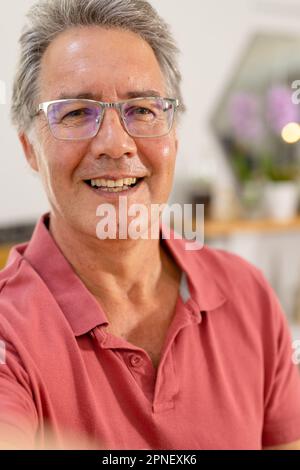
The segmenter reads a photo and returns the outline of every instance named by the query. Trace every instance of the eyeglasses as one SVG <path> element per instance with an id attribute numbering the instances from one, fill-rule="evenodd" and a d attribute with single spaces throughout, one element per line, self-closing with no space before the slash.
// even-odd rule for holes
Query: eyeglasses
<path id="1" fill-rule="evenodd" d="M 147 138 L 160 137 L 168 134 L 173 126 L 175 113 L 179 105 L 179 100 L 170 98 L 152 97 L 136 98 L 126 101 L 114 102 L 110 103 L 84 99 L 66 99 L 41 103 L 38 107 L 37 114 L 42 110 L 47 118 L 50 129 L 54 137 L 60 140 L 82 140 L 95 137 L 99 130 L 107 108 L 112 108 L 118 110 L 123 125 L 128 134 L 133 137 L 143 137 Z"/>

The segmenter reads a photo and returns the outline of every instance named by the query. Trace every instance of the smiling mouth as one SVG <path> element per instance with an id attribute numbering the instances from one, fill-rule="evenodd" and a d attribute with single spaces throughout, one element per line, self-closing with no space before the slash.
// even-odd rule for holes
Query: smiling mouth
<path id="1" fill-rule="evenodd" d="M 135 187 L 145 179 L 143 178 L 126 178 L 122 180 L 107 180 L 99 179 L 85 180 L 84 182 L 91 188 L 97 191 L 100 191 L 112 193 L 127 191 Z"/>

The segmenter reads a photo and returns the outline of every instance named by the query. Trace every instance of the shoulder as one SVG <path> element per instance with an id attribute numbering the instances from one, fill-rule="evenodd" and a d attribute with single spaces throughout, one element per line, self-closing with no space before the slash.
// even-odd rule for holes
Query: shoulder
<path id="1" fill-rule="evenodd" d="M 205 245 L 202 250 L 199 250 L 197 257 L 198 262 L 201 266 L 204 263 L 207 269 L 225 286 L 228 284 L 254 283 L 261 287 L 266 288 L 267 282 L 261 270 L 245 259 L 238 255 L 221 249 L 211 248 Z"/>
<path id="2" fill-rule="evenodd" d="M 259 322 L 281 315 L 279 303 L 271 286 L 260 269 L 238 255 L 219 249 L 200 244 L 198 249 L 188 247 L 189 242 L 185 239 L 178 238 L 168 241 L 171 250 L 195 286 L 200 303 L 205 306 L 220 305 L 226 301 L 223 310 L 230 318 L 239 316 L 250 321 Z M 274 315 L 269 311 L 274 310 Z"/>
<path id="3" fill-rule="evenodd" d="M 275 296 L 272 288 L 267 280 L 261 270 L 240 256 L 224 250 L 210 247 L 204 244 L 200 244 L 198 249 L 188 247 L 192 243 L 183 238 L 172 238 L 167 242 L 175 258 L 200 287 L 201 284 L 201 293 L 205 296 L 205 290 L 202 285 L 207 286 L 215 284 L 228 300 L 235 302 L 240 299 L 249 300 L 249 305 L 255 303 L 265 303 L 269 298 Z"/>
<path id="4" fill-rule="evenodd" d="M 0 303 L 6 297 L 8 289 L 12 284 L 16 284 L 16 283 L 20 277 L 22 269 L 22 259 L 20 258 L 16 258 L 8 264 L 1 270 L 0 271 Z"/>
<path id="5" fill-rule="evenodd" d="M 184 240 L 178 240 L 177 249 L 181 251 L 182 257 L 187 267 L 188 267 L 202 278 L 204 272 L 207 283 L 211 279 L 215 280 L 223 291 L 224 290 L 228 295 L 232 289 L 252 287 L 259 291 L 267 291 L 269 294 L 270 288 L 269 284 L 261 270 L 245 259 L 240 256 L 222 249 L 213 248 L 205 245 L 200 249 L 192 251 L 185 250 Z"/>
<path id="6" fill-rule="evenodd" d="M 265 354 L 266 362 L 272 357 L 276 358 L 279 338 L 284 334 L 287 347 L 291 347 L 291 342 L 287 319 L 279 300 L 271 285 L 265 277 L 261 270 L 256 267 L 246 260 L 237 255 L 218 249 L 213 249 L 205 247 L 198 256 L 198 263 L 205 265 L 220 287 L 226 298 L 226 302 L 224 306 L 224 314 L 226 318 L 226 322 L 235 328 L 237 327 L 243 336 L 244 340 L 248 339 L 255 348 L 261 347 Z"/>
<path id="7" fill-rule="evenodd" d="M 35 311 L 40 303 L 41 292 L 45 291 L 46 287 L 41 279 L 27 260 L 21 255 L 17 255 L 10 258 L 8 265 L 4 269 L 0 271 L 0 327 L 2 331 L 4 330 L 11 333 L 17 330 L 20 334 L 26 327 L 30 331 L 35 314 Z"/>
<path id="8" fill-rule="evenodd" d="M 6 267 L 0 271 L 0 301 L 8 297 L 13 296 L 17 298 L 19 293 L 25 294 L 27 288 L 39 279 L 37 275 L 36 277 L 33 269 L 23 256 L 17 254 L 11 251 L 12 254 Z"/>
<path id="9" fill-rule="evenodd" d="M 219 249 L 212 248 L 205 245 L 202 249 L 192 252 L 187 252 L 186 256 L 187 262 L 191 267 L 191 272 L 193 273 L 194 283 L 196 282 L 199 295 L 203 298 L 208 295 L 218 292 L 218 297 L 222 296 L 224 300 L 222 307 L 223 315 L 227 322 L 234 321 L 246 325 L 248 329 L 259 331 L 261 335 L 265 335 L 267 331 L 275 331 L 283 320 L 284 314 L 278 299 L 273 289 L 260 269 L 238 255 Z"/>
<path id="10" fill-rule="evenodd" d="M 234 300 L 237 298 L 243 299 L 247 299 L 251 306 L 254 302 L 257 306 L 260 304 L 272 303 L 276 300 L 276 296 L 271 286 L 261 270 L 240 256 L 221 249 L 212 248 L 205 246 L 197 256 L 197 261 L 200 269 L 204 266 L 207 271 L 216 281 L 228 298 Z"/>

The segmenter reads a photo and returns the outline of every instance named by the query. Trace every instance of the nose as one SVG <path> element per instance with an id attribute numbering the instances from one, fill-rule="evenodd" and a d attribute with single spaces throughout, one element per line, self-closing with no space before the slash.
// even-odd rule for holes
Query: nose
<path id="1" fill-rule="evenodd" d="M 134 139 L 127 133 L 122 124 L 118 109 L 106 109 L 102 121 L 100 128 L 96 136 L 92 139 L 91 148 L 92 153 L 98 157 L 104 156 L 108 156 L 116 159 L 124 156 L 131 157 L 137 154 L 137 148 Z"/>

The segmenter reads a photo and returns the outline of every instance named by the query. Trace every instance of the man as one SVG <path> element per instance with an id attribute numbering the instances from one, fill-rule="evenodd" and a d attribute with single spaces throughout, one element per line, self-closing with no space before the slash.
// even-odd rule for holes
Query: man
<path id="1" fill-rule="evenodd" d="M 29 23 L 21 39 L 21 57 L 14 88 L 12 113 L 26 157 L 32 169 L 40 175 L 50 203 L 50 213 L 40 219 L 30 243 L 15 247 L 0 278 L 0 338 L 5 347 L 5 359 L 0 367 L 0 423 L 2 444 L 29 448 L 68 447 L 124 449 L 257 449 L 264 447 L 299 448 L 300 428 L 300 377 L 291 359 L 291 344 L 284 316 L 271 289 L 257 270 L 235 256 L 206 248 L 187 252 L 183 240 L 164 239 L 161 226 L 160 238 L 120 236 L 121 224 L 119 202 L 123 195 L 129 208 L 138 203 L 150 210 L 153 205 L 166 203 L 171 189 L 177 148 L 176 126 L 178 109 L 180 76 L 176 66 L 176 48 L 167 26 L 145 0 L 47 0 L 36 4 L 29 16 Z M 116 238 L 101 239 L 97 229 L 98 209 L 109 203 L 115 208 L 118 222 Z M 142 233 L 149 235 L 151 226 L 142 224 Z"/>

